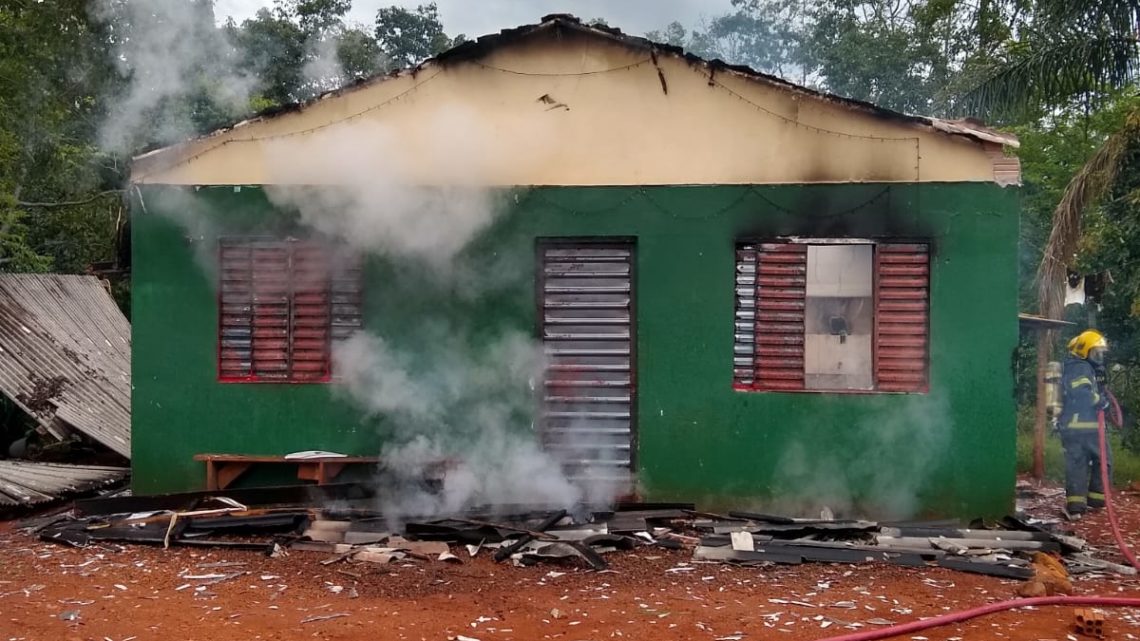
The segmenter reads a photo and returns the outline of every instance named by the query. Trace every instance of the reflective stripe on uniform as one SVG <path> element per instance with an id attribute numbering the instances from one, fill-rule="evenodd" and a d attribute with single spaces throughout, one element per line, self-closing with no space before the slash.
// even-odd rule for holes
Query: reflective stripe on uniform
<path id="1" fill-rule="evenodd" d="M 1086 498 L 1082 496 L 1071 496 L 1066 499 L 1068 504 L 1086 504 Z"/>
<path id="2" fill-rule="evenodd" d="M 1067 427 L 1071 429 L 1098 429 L 1098 423 L 1094 421 L 1084 421 L 1078 420 L 1078 416 L 1074 415 Z"/>
<path id="3" fill-rule="evenodd" d="M 1095 500 L 1104 501 L 1106 497 L 1103 493 L 1091 492 L 1091 490 L 1088 494 L 1088 499 Z"/>
<path id="4" fill-rule="evenodd" d="M 1070 384 L 1071 388 L 1075 389 L 1083 385 L 1093 386 L 1092 380 L 1087 377 L 1080 377 L 1071 381 Z"/>

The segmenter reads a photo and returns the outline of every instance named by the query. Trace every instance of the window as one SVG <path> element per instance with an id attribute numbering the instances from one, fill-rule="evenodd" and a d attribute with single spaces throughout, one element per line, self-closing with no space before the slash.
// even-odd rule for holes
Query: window
<path id="1" fill-rule="evenodd" d="M 220 266 L 218 375 L 222 382 L 323 382 L 331 379 L 331 349 L 333 342 L 345 339 L 361 326 L 361 271 L 357 260 L 343 258 L 328 245 L 316 241 L 291 239 L 225 238 L 219 244 Z"/>
<path id="2" fill-rule="evenodd" d="M 734 388 L 740 390 L 925 392 L 928 388 L 928 322 L 929 248 L 928 244 L 825 241 L 743 243 L 737 246 L 734 360 Z"/>

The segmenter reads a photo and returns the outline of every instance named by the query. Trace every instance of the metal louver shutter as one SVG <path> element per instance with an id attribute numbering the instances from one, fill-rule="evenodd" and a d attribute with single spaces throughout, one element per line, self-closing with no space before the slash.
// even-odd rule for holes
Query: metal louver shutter
<path id="1" fill-rule="evenodd" d="M 220 278 L 219 304 L 220 308 L 219 347 L 219 377 L 224 380 L 235 380 L 248 378 L 252 373 L 252 250 L 246 242 L 222 241 L 219 248 Z"/>
<path id="2" fill-rule="evenodd" d="M 571 479 L 582 483 L 629 484 L 632 464 L 634 383 L 633 364 L 634 333 L 631 244 L 585 244 L 573 246 L 559 244 L 541 247 L 540 324 L 547 364 L 544 385 L 541 433 L 544 446 L 564 464 Z"/>
<path id="3" fill-rule="evenodd" d="M 750 390 L 754 388 L 757 359 L 756 348 L 756 340 L 757 286 L 756 282 L 757 270 L 757 249 L 755 244 L 738 245 L 736 256 L 733 366 L 733 389 Z"/>
<path id="4" fill-rule="evenodd" d="M 876 357 L 875 368 L 876 388 L 882 391 L 909 392 L 923 392 L 928 390 L 928 326 L 929 246 L 925 244 L 879 244 L 876 250 Z"/>
<path id="5" fill-rule="evenodd" d="M 766 243 L 758 245 L 757 260 L 757 280 L 755 390 L 804 390 L 804 346 L 805 340 L 804 317 L 806 292 L 807 245 L 780 243 Z"/>
<path id="6" fill-rule="evenodd" d="M 355 332 L 363 327 L 362 318 L 362 267 L 358 258 L 340 258 L 333 266 L 331 285 L 331 330 L 333 342 L 347 339 Z"/>

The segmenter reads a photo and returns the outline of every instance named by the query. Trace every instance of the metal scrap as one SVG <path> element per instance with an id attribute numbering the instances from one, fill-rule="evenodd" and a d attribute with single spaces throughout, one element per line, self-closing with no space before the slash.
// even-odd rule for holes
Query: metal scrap
<path id="1" fill-rule="evenodd" d="M 117 467 L 34 462 L 30 461 L 0 460 L 0 509 L 7 507 L 40 505 L 60 498 L 122 483 L 129 477 L 129 469 Z"/>
<path id="2" fill-rule="evenodd" d="M 37 421 L 42 431 L 63 440 L 74 430 L 81 433 L 127 459 L 131 457 L 130 425 L 131 355 L 130 325 L 100 280 L 94 276 L 74 275 L 9 273 L 0 276 L 0 390 Z"/>

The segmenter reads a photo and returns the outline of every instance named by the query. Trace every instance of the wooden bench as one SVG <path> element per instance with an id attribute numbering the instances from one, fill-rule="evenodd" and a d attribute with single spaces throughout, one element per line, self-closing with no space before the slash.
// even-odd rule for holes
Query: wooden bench
<path id="1" fill-rule="evenodd" d="M 206 490 L 219 490 L 227 488 L 254 465 L 271 464 L 284 464 L 297 466 L 297 479 L 308 481 L 314 481 L 319 485 L 328 484 L 347 467 L 353 465 L 378 465 L 380 457 L 340 456 L 336 457 L 288 458 L 284 456 L 271 456 L 228 454 L 196 454 L 194 460 L 206 463 Z"/>

